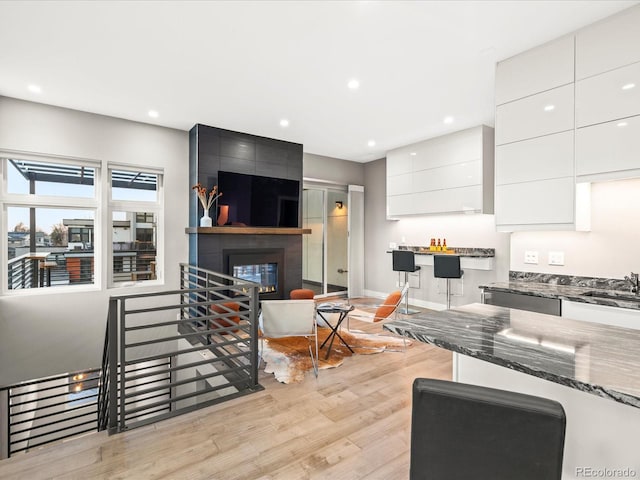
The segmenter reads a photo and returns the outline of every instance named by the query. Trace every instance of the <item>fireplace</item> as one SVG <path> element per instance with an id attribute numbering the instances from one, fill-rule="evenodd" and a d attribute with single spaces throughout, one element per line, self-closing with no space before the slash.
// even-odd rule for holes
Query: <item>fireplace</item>
<path id="1" fill-rule="evenodd" d="M 260 300 L 271 299 L 281 299 L 285 298 L 284 291 L 284 249 L 280 248 L 273 249 L 243 249 L 223 250 L 223 262 L 225 274 L 229 275 L 260 284 L 259 293 Z"/>

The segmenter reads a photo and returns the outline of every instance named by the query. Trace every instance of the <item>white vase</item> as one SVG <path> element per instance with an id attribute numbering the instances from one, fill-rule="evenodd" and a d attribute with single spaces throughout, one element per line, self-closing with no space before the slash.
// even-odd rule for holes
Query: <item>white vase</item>
<path id="1" fill-rule="evenodd" d="M 206 209 L 204 211 L 204 215 L 201 217 L 200 222 L 200 227 L 211 227 L 212 225 L 212 220 L 210 216 L 209 215 L 209 211 L 210 210 Z"/>

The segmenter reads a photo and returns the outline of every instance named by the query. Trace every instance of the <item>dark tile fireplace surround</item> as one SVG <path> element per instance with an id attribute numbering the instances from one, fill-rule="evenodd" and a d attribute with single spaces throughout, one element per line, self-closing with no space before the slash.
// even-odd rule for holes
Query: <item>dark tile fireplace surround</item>
<path id="1" fill-rule="evenodd" d="M 197 124 L 190 130 L 190 187 L 199 182 L 208 189 L 217 184 L 217 174 L 219 170 L 232 172 L 298 180 L 300 184 L 299 201 L 300 208 L 298 226 L 302 223 L 302 145 Z M 268 234 L 262 233 L 232 234 L 220 231 L 203 233 L 202 229 L 195 231 L 202 213 L 195 194 L 190 196 L 189 233 L 189 262 L 199 267 L 233 275 L 232 264 L 238 260 L 240 265 L 278 264 L 278 292 L 262 292 L 259 298 L 288 298 L 290 290 L 302 287 L 302 237 L 301 233 L 289 234 Z M 225 231 L 235 227 L 224 227 Z"/>

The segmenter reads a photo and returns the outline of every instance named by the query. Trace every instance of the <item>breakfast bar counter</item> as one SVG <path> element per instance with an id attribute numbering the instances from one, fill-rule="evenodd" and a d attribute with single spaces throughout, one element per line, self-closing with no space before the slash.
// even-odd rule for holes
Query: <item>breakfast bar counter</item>
<path id="1" fill-rule="evenodd" d="M 386 330 L 446 349 L 454 352 L 452 377 L 454 381 L 481 385 L 551 398 L 561 402 L 567 413 L 567 430 L 563 479 L 581 478 L 582 468 L 631 469 L 640 477 L 640 458 L 637 454 L 637 436 L 640 431 L 640 331 L 595 323 L 571 320 L 556 316 L 482 304 L 471 304 L 450 310 L 423 313 L 384 324 Z"/>

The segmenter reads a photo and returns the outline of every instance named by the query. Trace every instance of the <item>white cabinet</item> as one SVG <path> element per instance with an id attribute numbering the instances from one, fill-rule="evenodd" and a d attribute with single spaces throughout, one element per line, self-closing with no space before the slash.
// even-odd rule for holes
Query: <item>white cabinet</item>
<path id="1" fill-rule="evenodd" d="M 574 230 L 589 229 L 589 184 L 580 182 L 626 178 L 640 175 L 640 130 L 640 6 L 635 6 L 565 37 L 533 49 L 499 63 L 496 70 L 496 172 L 495 208 L 497 229 L 503 231 L 560 229 Z"/>
<path id="2" fill-rule="evenodd" d="M 574 137 L 573 130 L 533 139 L 497 146 L 495 154 L 496 175 L 496 186 L 501 185 L 564 177 L 573 177 L 574 167 Z"/>
<path id="3" fill-rule="evenodd" d="M 496 126 L 495 203 L 496 225 L 498 231 L 533 230 L 572 230 L 577 228 L 575 184 L 574 124 L 573 37 L 566 37 L 523 54 L 523 62 L 528 66 L 533 60 L 543 72 L 547 83 L 536 80 L 536 85 L 545 91 L 535 92 L 527 91 L 529 96 L 498 105 L 496 109 Z M 506 94 L 500 93 L 512 80 L 508 75 L 513 75 L 512 66 L 519 64 L 518 56 L 508 60 L 508 68 L 502 67 L 502 61 L 497 68 L 497 98 L 507 98 Z M 551 57 L 550 65 L 546 65 L 541 52 Z M 546 69 L 556 69 L 555 74 Z M 516 76 L 515 83 L 522 83 Z M 564 84 L 555 87 L 554 82 Z"/>
<path id="4" fill-rule="evenodd" d="M 530 50 L 501 62 L 497 65 L 495 99 L 497 105 L 515 100 L 550 89 L 574 82 L 574 36 L 566 36 Z"/>
<path id="5" fill-rule="evenodd" d="M 577 128 L 636 115 L 640 115 L 640 62 L 576 82 L 576 124 Z M 637 29 L 640 30 L 640 23 Z"/>
<path id="6" fill-rule="evenodd" d="M 496 146 L 508 143 L 574 129 L 574 83 L 567 85 L 521 99 L 516 101 L 501 105 L 496 108 Z"/>
<path id="7" fill-rule="evenodd" d="M 574 131 L 568 131 L 504 145 L 496 147 L 496 179 L 495 202 L 496 226 L 499 231 L 586 228 L 586 225 L 576 226 L 575 204 L 574 157 Z"/>
<path id="8" fill-rule="evenodd" d="M 576 169 L 577 181 L 600 181 L 640 177 L 640 116 L 632 117 L 578 129 L 576 133 Z"/>
<path id="9" fill-rule="evenodd" d="M 560 316 L 576 320 L 586 321 L 615 326 L 636 329 L 640 329 L 640 310 L 630 309 L 615 307 L 562 300 L 561 309 L 562 315 Z"/>
<path id="10" fill-rule="evenodd" d="M 562 178 L 496 186 L 496 217 L 496 224 L 499 231 L 505 231 L 535 229 L 545 227 L 544 229 L 569 229 L 574 222 L 574 210 L 575 186 L 573 177 Z"/>
<path id="11" fill-rule="evenodd" d="M 493 212 L 493 129 L 485 126 L 479 126 L 393 150 L 387 153 L 387 215 L 392 216 L 449 213 Z"/>
<path id="12" fill-rule="evenodd" d="M 608 18 L 579 30 L 576 34 L 576 76 L 578 80 L 598 74 L 640 61 L 640 6 L 635 6 Z"/>

